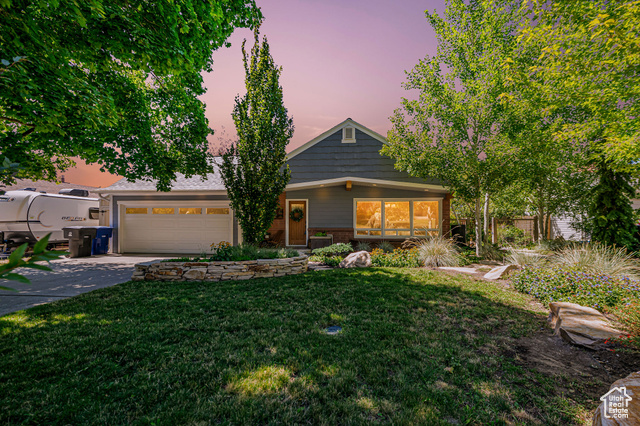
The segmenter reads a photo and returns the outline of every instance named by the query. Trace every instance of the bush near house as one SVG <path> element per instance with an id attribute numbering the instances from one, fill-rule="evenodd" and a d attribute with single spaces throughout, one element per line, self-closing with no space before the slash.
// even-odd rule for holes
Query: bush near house
<path id="1" fill-rule="evenodd" d="M 415 268 L 423 266 L 423 262 L 421 261 L 419 252 L 417 248 L 405 249 L 397 248 L 390 252 L 385 252 L 381 249 L 377 248 L 371 252 L 371 258 L 372 266 L 381 267 L 398 267 Z"/>
<path id="2" fill-rule="evenodd" d="M 310 261 L 323 263 L 328 266 L 337 267 L 344 257 L 353 251 L 353 246 L 349 243 L 337 243 L 326 247 L 319 248 L 312 250 L 312 255 L 309 259 Z"/>
<path id="3" fill-rule="evenodd" d="M 262 259 L 277 259 L 295 257 L 300 256 L 297 250 L 283 248 L 277 249 L 262 248 L 249 244 L 245 244 L 234 246 L 224 241 L 212 246 L 213 252 L 210 256 L 204 255 L 197 257 L 184 257 L 166 260 L 169 262 L 180 262 L 191 261 L 196 262 L 200 261 L 204 262 L 223 261 L 242 261 Z"/>

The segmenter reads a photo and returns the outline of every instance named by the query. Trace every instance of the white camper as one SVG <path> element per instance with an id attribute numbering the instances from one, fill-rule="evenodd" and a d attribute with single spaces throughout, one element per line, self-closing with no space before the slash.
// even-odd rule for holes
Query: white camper
<path id="1" fill-rule="evenodd" d="M 88 192 L 83 190 L 62 190 L 60 194 L 41 193 L 30 190 L 18 190 L 16 191 L 9 191 L 0 196 L 0 244 L 5 244 L 9 247 L 15 246 L 25 242 L 34 243 L 51 232 L 50 243 L 66 242 L 61 228 L 69 226 L 98 226 L 99 200 L 95 198 L 88 198 Z"/>

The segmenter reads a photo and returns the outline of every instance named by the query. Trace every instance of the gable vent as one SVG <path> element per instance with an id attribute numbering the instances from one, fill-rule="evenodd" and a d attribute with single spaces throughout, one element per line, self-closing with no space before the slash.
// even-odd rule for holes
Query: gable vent
<path id="1" fill-rule="evenodd" d="M 343 136 L 342 143 L 354 143 L 356 142 L 355 137 L 355 128 L 353 127 L 344 127 L 343 130 Z"/>

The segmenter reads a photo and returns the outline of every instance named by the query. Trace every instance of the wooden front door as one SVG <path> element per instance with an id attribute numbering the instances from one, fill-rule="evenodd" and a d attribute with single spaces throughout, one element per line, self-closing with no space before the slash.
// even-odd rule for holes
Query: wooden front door
<path id="1" fill-rule="evenodd" d="M 288 201 L 289 213 L 288 221 L 289 227 L 289 234 L 288 245 L 293 245 L 306 246 L 307 242 L 306 228 L 307 218 L 307 205 L 306 201 Z M 293 213 L 299 220 L 292 218 L 292 212 L 297 209 L 302 210 L 302 215 Z"/>

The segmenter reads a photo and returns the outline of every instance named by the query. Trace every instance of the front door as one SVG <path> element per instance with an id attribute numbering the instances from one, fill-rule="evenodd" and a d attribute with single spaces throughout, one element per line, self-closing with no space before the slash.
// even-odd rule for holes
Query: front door
<path id="1" fill-rule="evenodd" d="M 307 230 L 306 228 L 307 218 L 307 205 L 306 201 L 288 201 L 289 213 L 288 223 L 289 227 L 289 237 L 288 245 L 293 245 L 306 246 L 307 242 L 306 234 Z"/>

